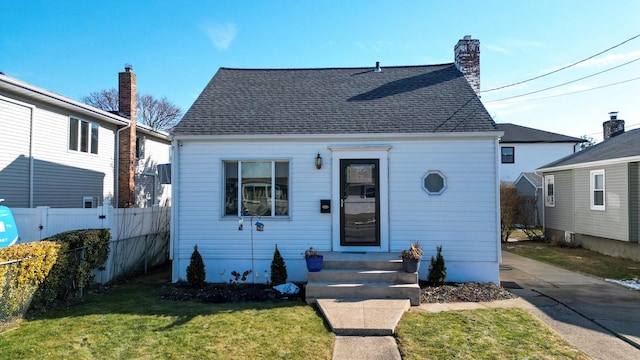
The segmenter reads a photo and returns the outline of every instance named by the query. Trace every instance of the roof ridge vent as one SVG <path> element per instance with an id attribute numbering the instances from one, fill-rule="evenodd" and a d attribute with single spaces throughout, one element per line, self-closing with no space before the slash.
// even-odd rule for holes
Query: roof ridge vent
<path id="1" fill-rule="evenodd" d="M 376 65 L 374 71 L 375 72 L 381 72 L 382 70 L 380 66 L 380 62 L 378 61 L 377 60 Z"/>

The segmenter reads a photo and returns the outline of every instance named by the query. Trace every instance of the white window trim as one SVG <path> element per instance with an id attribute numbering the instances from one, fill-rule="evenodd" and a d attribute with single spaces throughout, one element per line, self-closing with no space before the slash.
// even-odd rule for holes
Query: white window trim
<path id="1" fill-rule="evenodd" d="M 556 192 L 554 179 L 554 175 L 545 175 L 544 178 L 544 192 L 545 206 L 548 207 L 555 207 L 555 198 Z M 553 187 L 553 195 L 549 196 L 548 193 L 548 186 L 550 183 Z"/>
<path id="2" fill-rule="evenodd" d="M 605 171 L 603 168 L 598 170 L 594 170 L 590 171 L 590 209 L 593 210 L 604 211 L 606 203 L 606 192 Z M 595 186 L 595 178 L 598 174 L 602 176 L 602 188 L 601 190 L 603 194 L 603 205 L 595 205 L 595 199 L 594 192 L 596 191 Z"/>
<path id="3" fill-rule="evenodd" d="M 275 210 L 276 200 L 275 202 L 276 191 L 271 191 L 271 211 L 272 215 L 265 215 L 259 216 L 274 219 L 291 219 L 292 204 L 291 202 L 292 164 L 292 159 L 271 159 L 249 158 L 243 158 L 238 160 L 228 159 L 224 159 L 221 164 L 222 168 L 222 183 L 222 199 L 225 199 L 226 195 L 225 167 L 225 163 L 230 162 L 234 162 L 238 163 L 238 187 L 237 198 L 239 203 L 238 206 L 238 215 L 226 215 L 225 206 L 226 201 L 222 201 L 222 206 L 221 213 L 223 219 L 235 218 L 243 216 L 241 202 L 241 195 L 242 187 L 241 183 L 242 165 L 243 162 L 271 162 L 271 176 L 272 186 L 275 186 L 276 171 L 275 164 L 278 162 L 286 162 L 289 168 L 288 175 L 287 193 L 288 203 L 288 215 L 276 215 Z"/>
<path id="4" fill-rule="evenodd" d="M 446 177 L 441 171 L 437 170 L 430 170 L 426 173 L 425 173 L 421 179 L 421 189 L 429 195 L 440 195 L 446 190 L 447 186 L 447 179 Z M 426 178 L 430 175 L 437 175 L 441 177 L 443 181 L 443 187 L 438 191 L 433 192 L 428 189 L 427 188 L 425 182 Z"/>
<path id="5" fill-rule="evenodd" d="M 95 155 L 99 155 L 99 143 L 100 125 L 97 123 L 85 120 L 74 116 L 70 116 L 68 123 L 68 132 L 67 136 L 70 136 L 71 120 L 77 120 L 77 128 L 76 130 L 77 134 L 76 145 L 78 149 L 74 150 L 70 148 L 70 139 L 68 139 L 67 144 L 67 151 L 71 152 L 88 154 Z M 82 123 L 87 123 L 88 125 L 87 151 L 81 151 L 82 135 Z M 93 144 L 92 133 L 95 125 L 98 136 L 98 146 L 96 149 L 96 153 L 92 152 L 92 142 Z"/>

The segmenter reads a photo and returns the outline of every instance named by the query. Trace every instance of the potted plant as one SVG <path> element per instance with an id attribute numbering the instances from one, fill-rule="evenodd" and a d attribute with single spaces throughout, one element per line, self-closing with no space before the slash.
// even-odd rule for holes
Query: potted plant
<path id="1" fill-rule="evenodd" d="M 403 261 L 403 267 L 404 271 L 411 273 L 417 272 L 419 268 L 421 258 L 423 254 L 423 249 L 419 242 L 411 243 L 409 249 L 402 250 L 401 257 Z"/>
<path id="2" fill-rule="evenodd" d="M 304 255 L 306 262 L 307 268 L 309 272 L 318 272 L 322 269 L 323 259 L 323 255 L 319 254 L 313 247 L 308 248 L 310 249 L 305 250 Z"/>

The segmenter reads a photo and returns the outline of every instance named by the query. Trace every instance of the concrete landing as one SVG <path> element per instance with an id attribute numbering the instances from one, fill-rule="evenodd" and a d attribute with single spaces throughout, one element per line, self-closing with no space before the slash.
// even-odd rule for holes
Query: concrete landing
<path id="1" fill-rule="evenodd" d="M 336 338 L 332 360 L 396 360 L 402 360 L 394 337 L 390 336 L 336 336 Z"/>
<path id="2" fill-rule="evenodd" d="M 390 336 L 394 334 L 395 329 L 403 314 L 411 307 L 409 299 L 396 300 L 392 299 L 318 299 L 317 304 L 320 310 L 329 324 L 333 332 L 339 336 Z"/>

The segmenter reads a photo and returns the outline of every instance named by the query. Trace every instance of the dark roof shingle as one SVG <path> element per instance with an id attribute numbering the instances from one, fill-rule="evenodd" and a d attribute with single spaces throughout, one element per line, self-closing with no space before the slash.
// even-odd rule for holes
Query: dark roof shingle
<path id="1" fill-rule="evenodd" d="M 634 129 L 608 139 L 602 142 L 578 152 L 565 157 L 540 167 L 540 169 L 564 166 L 606 160 L 636 156 L 640 156 L 640 129 Z"/>
<path id="2" fill-rule="evenodd" d="M 509 123 L 497 123 L 496 126 L 500 131 L 505 131 L 500 141 L 502 143 L 577 143 L 586 142 L 587 140 L 550 132 L 527 127 Z"/>
<path id="3" fill-rule="evenodd" d="M 452 63 L 442 65 L 389 67 L 383 68 L 381 72 L 374 72 L 372 68 L 282 69 L 240 69 L 220 68 L 180 122 L 172 131 L 174 135 L 329 134 L 406 133 L 496 131 L 494 122 L 460 71 Z"/>

